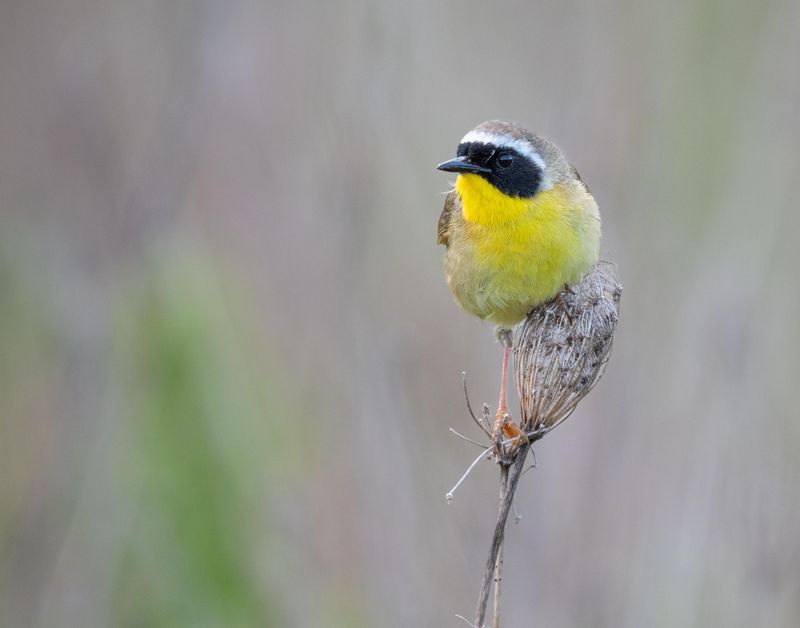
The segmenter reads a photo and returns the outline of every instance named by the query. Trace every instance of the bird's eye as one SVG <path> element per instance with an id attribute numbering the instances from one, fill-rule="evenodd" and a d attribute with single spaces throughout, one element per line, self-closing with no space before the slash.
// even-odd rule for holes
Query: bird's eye
<path id="1" fill-rule="evenodd" d="M 512 164 L 514 159 L 513 155 L 506 153 L 499 155 L 497 159 L 497 163 L 500 168 L 508 168 Z"/>

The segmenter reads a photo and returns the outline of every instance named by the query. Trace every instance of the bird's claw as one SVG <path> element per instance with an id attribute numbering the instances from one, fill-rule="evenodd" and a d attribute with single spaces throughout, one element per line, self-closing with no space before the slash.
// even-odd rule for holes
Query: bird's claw
<path id="1" fill-rule="evenodd" d="M 529 444 L 529 439 L 525 433 L 513 420 L 512 416 L 508 413 L 506 408 L 500 408 L 497 412 L 492 432 L 492 440 L 494 444 L 497 455 L 513 455 L 522 443 Z"/>

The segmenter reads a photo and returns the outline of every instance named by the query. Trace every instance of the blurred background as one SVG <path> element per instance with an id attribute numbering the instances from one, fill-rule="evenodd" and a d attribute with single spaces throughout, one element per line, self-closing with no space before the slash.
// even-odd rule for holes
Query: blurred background
<path id="1" fill-rule="evenodd" d="M 797 626 L 800 622 L 800 425 L 795 388 L 800 371 L 797 172 L 800 167 L 800 5 L 790 0 L 745 1 L 532 3 L 518 2 L 158 2 L 4 1 L 0 21 L 0 626 L 105 626 L 464 626 L 455 613 L 471 618 L 495 516 L 499 472 L 492 463 L 481 463 L 448 507 L 443 496 L 477 453 L 448 427 L 479 437 L 465 410 L 460 372 L 467 371 L 473 404 L 496 403 L 501 353 L 490 328 L 459 311 L 445 285 L 434 231 L 450 176 L 435 170 L 472 126 L 490 117 L 515 120 L 555 140 L 582 172 L 604 215 L 603 255 L 617 262 L 625 290 L 616 344 L 605 378 L 571 418 L 537 446 L 538 468 L 525 475 L 507 537 L 504 626 Z"/>

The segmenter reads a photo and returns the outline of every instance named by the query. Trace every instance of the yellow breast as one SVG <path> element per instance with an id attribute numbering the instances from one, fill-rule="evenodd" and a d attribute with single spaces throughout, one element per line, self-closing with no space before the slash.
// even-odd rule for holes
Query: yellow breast
<path id="1" fill-rule="evenodd" d="M 445 258 L 445 270 L 449 286 L 460 305 L 471 314 L 508 328 L 522 320 L 531 309 L 555 296 L 566 285 L 577 283 L 599 258 L 600 220 L 596 202 L 579 180 L 555 184 L 551 189 L 538 192 L 533 198 L 523 199 L 506 196 L 482 177 L 471 174 L 460 174 L 456 182 L 456 192 L 460 196 L 462 212 L 451 217 L 449 237 L 450 243 Z"/>

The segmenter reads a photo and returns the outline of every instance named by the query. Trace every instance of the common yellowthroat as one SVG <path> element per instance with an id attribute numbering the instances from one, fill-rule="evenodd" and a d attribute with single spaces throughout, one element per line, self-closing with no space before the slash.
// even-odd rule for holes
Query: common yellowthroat
<path id="1" fill-rule="evenodd" d="M 510 329 L 536 307 L 558 296 L 561 291 L 578 282 L 598 261 L 601 223 L 597 204 L 576 170 L 553 143 L 513 123 L 492 120 L 482 123 L 467 133 L 459 143 L 456 157 L 437 166 L 439 170 L 458 173 L 454 188 L 447 195 L 438 225 L 438 242 L 446 246 L 444 265 L 446 280 L 457 302 L 467 312 L 496 325 L 504 350 L 498 420 L 508 416 L 506 397 L 506 381 L 511 348 Z"/>

